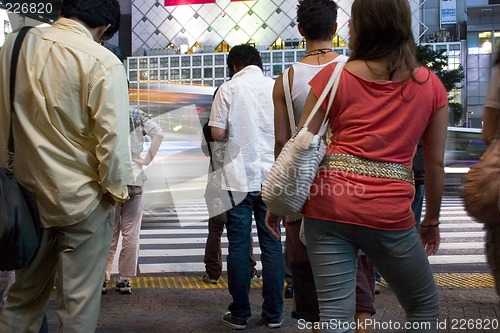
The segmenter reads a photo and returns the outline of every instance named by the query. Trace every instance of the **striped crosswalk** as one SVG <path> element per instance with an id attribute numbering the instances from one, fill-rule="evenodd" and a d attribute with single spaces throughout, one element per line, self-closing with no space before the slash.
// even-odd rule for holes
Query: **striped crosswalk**
<path id="1" fill-rule="evenodd" d="M 203 258 L 205 242 L 207 235 L 207 220 L 208 216 L 204 200 L 177 205 L 175 209 L 159 212 L 145 212 L 141 230 L 139 267 L 140 273 L 181 272 L 204 272 Z M 444 265 L 485 264 L 484 247 L 484 232 L 481 225 L 470 218 L 465 211 L 461 199 L 457 197 L 445 197 L 442 204 L 441 215 L 441 245 L 437 254 L 428 258 L 432 265 Z M 255 227 L 252 234 L 255 242 L 254 251 L 257 261 L 260 257 L 260 250 L 257 245 L 257 237 Z M 224 234 L 222 238 L 223 255 L 227 255 L 227 239 Z M 256 268 L 260 269 L 260 261 Z"/>
<path id="2" fill-rule="evenodd" d="M 444 264 L 486 264 L 486 259 L 484 253 L 484 235 L 483 226 L 479 223 L 475 222 L 472 218 L 468 216 L 463 206 L 462 198 L 457 197 L 445 197 L 442 204 L 440 221 L 441 237 L 441 243 L 439 251 L 436 255 L 429 257 L 430 263 L 435 265 Z"/>

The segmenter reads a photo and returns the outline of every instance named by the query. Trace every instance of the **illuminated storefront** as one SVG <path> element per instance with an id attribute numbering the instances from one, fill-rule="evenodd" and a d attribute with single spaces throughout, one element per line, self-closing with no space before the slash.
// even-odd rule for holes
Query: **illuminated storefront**
<path id="1" fill-rule="evenodd" d="M 6 35 L 12 31 L 9 19 L 6 11 L 2 9 L 0 9 L 0 48 L 4 43 L 4 42 Z"/>
<path id="2" fill-rule="evenodd" d="M 225 56 L 232 46 L 243 43 L 250 43 L 260 50 L 266 61 L 265 68 L 267 75 L 275 77 L 287 66 L 301 57 L 304 47 L 304 41 L 298 32 L 296 20 L 296 10 L 297 0 L 119 0 L 123 12 L 119 34 L 110 42 L 119 46 L 129 58 L 130 81 L 149 80 L 173 80 L 187 83 L 217 86 L 226 80 Z M 458 97 L 467 108 L 467 119 L 472 119 L 473 126 L 479 127 L 486 90 L 490 77 L 495 51 L 500 45 L 500 0 L 408 0 L 412 11 L 414 36 L 418 43 L 428 43 L 436 50 L 444 49 L 449 58 L 449 67 L 453 69 L 461 65 L 466 72 L 465 85 Z M 347 25 L 353 0 L 338 0 L 338 33 L 331 45 L 342 53 L 347 53 L 348 30 Z M 1 30 L 0 45 L 10 29 L 16 29 L 19 23 L 5 18 L 5 12 L 1 12 Z M 53 4 L 52 20 L 56 17 L 61 0 L 50 0 L 45 2 Z M 0 8 L 5 8 L 5 3 L 17 1 L 0 0 Z M 41 2 L 29 0 L 24 2 Z"/>

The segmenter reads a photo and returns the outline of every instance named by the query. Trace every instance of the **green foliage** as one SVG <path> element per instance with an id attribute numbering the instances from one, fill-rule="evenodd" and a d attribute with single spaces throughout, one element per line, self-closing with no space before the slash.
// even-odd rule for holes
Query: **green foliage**
<path id="1" fill-rule="evenodd" d="M 441 80 L 447 91 L 449 92 L 456 88 L 461 89 L 461 83 L 464 78 L 464 72 L 462 66 L 457 69 L 452 69 L 454 70 L 447 69 L 448 57 L 445 53 L 445 50 L 435 51 L 428 45 L 417 45 L 417 59 L 421 64 L 426 66 L 432 70 Z M 453 115 L 453 120 L 451 125 L 457 125 L 464 117 L 465 111 L 463 105 L 453 100 L 453 96 L 449 96 L 449 107 Z"/>

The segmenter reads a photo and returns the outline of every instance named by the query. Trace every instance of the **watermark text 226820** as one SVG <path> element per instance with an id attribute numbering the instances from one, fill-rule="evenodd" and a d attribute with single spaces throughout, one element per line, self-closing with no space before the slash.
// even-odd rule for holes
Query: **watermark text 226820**
<path id="1" fill-rule="evenodd" d="M 53 6 L 52 3 L 36 2 L 19 2 L 11 1 L 7 3 L 6 2 L 5 6 L 8 12 L 24 15 L 29 14 L 51 14 L 53 10 Z"/>

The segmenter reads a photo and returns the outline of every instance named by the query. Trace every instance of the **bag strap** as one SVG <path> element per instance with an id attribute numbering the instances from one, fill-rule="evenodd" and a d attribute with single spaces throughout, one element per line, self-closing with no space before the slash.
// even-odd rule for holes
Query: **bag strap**
<path id="1" fill-rule="evenodd" d="M 211 146 L 210 140 L 208 141 L 204 138 L 207 144 L 207 148 L 209 152 L 209 161 L 211 168 L 212 172 L 216 172 L 216 170 L 215 165 L 213 159 L 213 154 L 212 150 L 213 146 Z M 232 205 L 232 208 L 236 206 L 232 192 L 229 190 L 227 190 L 230 201 Z M 228 183 L 228 179 L 224 169 L 224 163 L 221 170 L 222 176 L 223 176 L 227 186 Z M 207 122 L 204 126 L 208 126 L 209 119 Z"/>
<path id="2" fill-rule="evenodd" d="M 319 131 L 318 135 L 322 136 L 325 134 L 327 127 L 328 114 L 336 93 L 340 79 L 341 74 L 342 70 L 345 65 L 345 62 L 338 62 L 331 76 L 322 93 L 318 99 L 316 103 L 303 126 L 307 128 L 308 125 L 325 100 L 327 94 L 330 93 L 330 95 L 327 107 L 323 121 Z"/>
<path id="3" fill-rule="evenodd" d="M 295 134 L 296 130 L 296 126 L 294 114 L 293 109 L 293 105 L 291 95 L 291 91 L 289 81 L 289 71 L 290 67 L 288 67 L 283 73 L 283 87 L 285 98 L 288 115 L 288 117 L 290 124 L 290 128 L 292 136 Z"/>
<path id="4" fill-rule="evenodd" d="M 14 161 L 13 162 L 14 154 L 14 140 L 12 127 L 13 121 L 14 111 L 14 105 L 16 73 L 20 50 L 24 39 L 27 33 L 32 27 L 30 26 L 26 26 L 21 28 L 15 40 L 12 53 L 10 73 L 10 83 L 9 88 L 11 116 L 10 119 L 9 133 L 8 144 L 7 151 L 8 149 L 8 155 L 7 168 L 8 172 L 13 173 Z"/>

